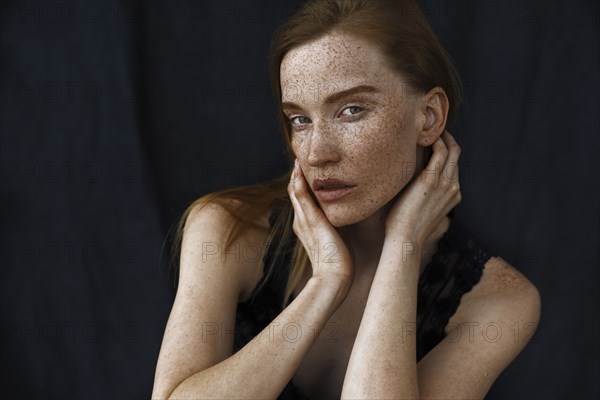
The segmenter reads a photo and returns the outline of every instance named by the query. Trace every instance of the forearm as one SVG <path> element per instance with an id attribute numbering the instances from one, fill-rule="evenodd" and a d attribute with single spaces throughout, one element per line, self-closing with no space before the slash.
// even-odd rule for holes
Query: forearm
<path id="1" fill-rule="evenodd" d="M 355 341 L 345 377 L 341 398 L 388 398 L 417 399 L 419 396 L 416 359 L 416 315 L 417 285 L 419 272 L 420 252 L 412 242 L 399 238 L 395 240 L 386 240 Z"/>
<path id="2" fill-rule="evenodd" d="M 174 399 L 187 398 L 276 398 L 290 380 L 313 343 L 315 338 L 339 305 L 339 297 L 334 288 L 326 286 L 313 277 L 293 302 L 284 310 L 258 335 L 235 354 L 223 361 L 186 379 L 174 390 L 170 397 Z"/>

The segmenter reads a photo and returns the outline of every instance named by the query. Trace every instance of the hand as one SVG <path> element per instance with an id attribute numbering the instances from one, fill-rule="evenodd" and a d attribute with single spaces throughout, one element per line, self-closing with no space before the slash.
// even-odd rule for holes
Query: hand
<path id="1" fill-rule="evenodd" d="M 345 243 L 337 231 L 331 224 L 323 212 L 315 203 L 309 192 L 308 184 L 298 163 L 296 161 L 288 187 L 288 191 L 294 210 L 293 230 L 303 244 L 312 265 L 313 275 L 326 283 L 331 284 L 345 294 L 352 283 L 354 272 L 354 266 L 352 258 Z"/>
<path id="2" fill-rule="evenodd" d="M 392 206 L 386 218 L 386 236 L 399 234 L 405 238 L 410 237 L 422 244 L 434 231 L 446 216 L 461 200 L 460 188 L 458 174 L 458 158 L 460 154 L 460 147 L 446 129 L 433 145 L 433 153 L 427 166 L 401 193 L 399 197 Z"/>

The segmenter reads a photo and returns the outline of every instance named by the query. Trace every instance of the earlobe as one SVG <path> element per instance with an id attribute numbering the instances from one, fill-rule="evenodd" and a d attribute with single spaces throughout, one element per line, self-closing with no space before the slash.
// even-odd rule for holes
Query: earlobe
<path id="1" fill-rule="evenodd" d="M 444 90 L 440 87 L 435 87 L 423 96 L 423 103 L 422 107 L 423 117 L 423 123 L 419 132 L 418 145 L 425 147 L 431 146 L 443 132 L 446 124 L 449 105 L 448 99 Z"/>
<path id="2" fill-rule="evenodd" d="M 433 139 L 433 137 L 430 138 L 429 136 L 421 135 L 419 135 L 419 137 L 418 144 L 422 147 L 426 147 L 430 146 L 434 143 L 436 139 Z"/>
<path id="3" fill-rule="evenodd" d="M 423 147 L 431 147 L 440 136 L 443 131 L 443 125 L 441 129 L 433 128 L 423 130 L 419 133 L 419 137 L 418 144 Z"/>

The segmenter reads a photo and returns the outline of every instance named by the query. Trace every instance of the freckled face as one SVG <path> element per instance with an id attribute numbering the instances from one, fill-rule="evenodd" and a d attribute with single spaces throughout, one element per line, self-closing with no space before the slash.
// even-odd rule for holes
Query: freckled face
<path id="1" fill-rule="evenodd" d="M 348 34 L 337 32 L 288 51 L 282 62 L 280 69 L 283 111 L 290 121 L 292 148 L 310 187 L 315 179 L 337 179 L 356 186 L 344 196 L 334 201 L 319 201 L 320 206 L 334 227 L 339 227 L 354 224 L 371 216 L 394 197 L 412 177 L 417 156 L 417 137 L 416 96 L 409 93 L 408 87 L 400 74 L 389 67 L 380 51 L 368 41 Z M 329 96 L 359 86 L 368 86 L 372 88 L 330 100 Z"/>

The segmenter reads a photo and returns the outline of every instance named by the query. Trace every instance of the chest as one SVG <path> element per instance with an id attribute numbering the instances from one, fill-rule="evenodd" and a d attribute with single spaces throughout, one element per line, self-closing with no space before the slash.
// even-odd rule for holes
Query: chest
<path id="1" fill-rule="evenodd" d="M 293 383 L 310 399 L 327 398 L 340 398 L 346 371 L 365 307 L 368 293 L 360 295 L 352 301 L 344 302 L 323 328 L 318 335 L 313 331 L 315 342 L 300 365 L 292 379 Z M 482 291 L 489 276 L 484 275 L 477 285 L 468 293 L 450 318 L 446 327 L 456 325 L 476 302 L 477 297 Z M 419 338 L 417 338 L 417 347 L 419 347 Z"/>
<path id="2" fill-rule="evenodd" d="M 375 270 L 376 264 L 372 266 L 372 274 L 363 274 L 360 279 L 356 277 L 350 290 L 344 301 L 323 327 L 319 331 L 316 326 L 310 333 L 314 339 L 313 345 L 304 358 L 293 377 L 292 381 L 309 399 L 330 398 L 340 398 L 346 371 L 357 334 L 362 320 Z M 299 292 L 310 276 L 306 274 L 297 289 Z"/>
<path id="3" fill-rule="evenodd" d="M 345 374 L 364 308 L 359 305 L 355 305 L 353 310 L 343 310 L 343 305 L 329 320 L 318 335 L 313 331 L 315 342 L 301 363 L 292 380 L 295 385 L 310 399 L 325 398 L 340 398 Z"/>

